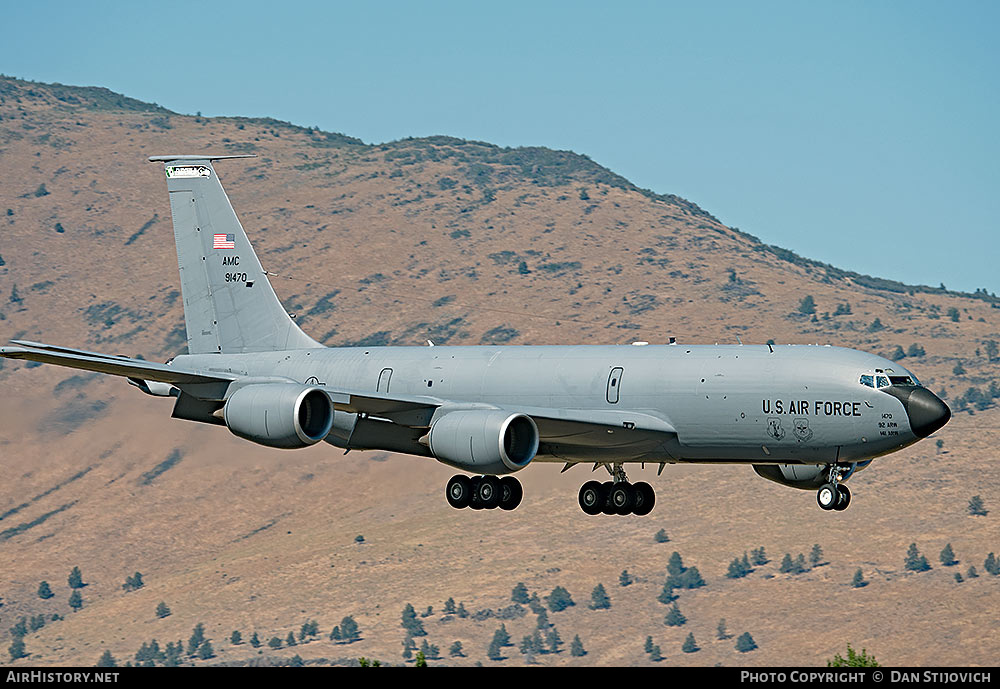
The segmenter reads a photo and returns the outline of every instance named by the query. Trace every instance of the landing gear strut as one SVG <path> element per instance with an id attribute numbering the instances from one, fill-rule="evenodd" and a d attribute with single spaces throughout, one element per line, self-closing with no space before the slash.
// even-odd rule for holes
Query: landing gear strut
<path id="1" fill-rule="evenodd" d="M 629 482 L 621 464 L 615 464 L 614 469 L 608 468 L 614 480 L 604 483 L 589 481 L 581 487 L 579 495 L 579 505 L 586 514 L 595 515 L 599 513 L 625 515 L 629 514 L 646 515 L 651 511 L 655 503 L 655 494 L 649 483 L 641 482 L 634 485 Z"/>
<path id="2" fill-rule="evenodd" d="M 831 465 L 829 469 L 828 482 L 822 485 L 817 492 L 817 501 L 821 509 L 841 511 L 846 510 L 851 501 L 851 490 L 842 482 L 853 473 L 854 467 L 843 467 L 836 465 Z"/>
<path id="3" fill-rule="evenodd" d="M 505 510 L 513 510 L 519 505 L 523 496 L 523 490 L 519 481 L 513 477 L 507 476 L 501 478 L 491 475 L 471 477 L 463 475 L 456 475 L 451 478 L 446 487 L 446 496 L 450 505 L 457 509 L 469 507 L 473 509 L 493 509 L 498 507 Z"/>

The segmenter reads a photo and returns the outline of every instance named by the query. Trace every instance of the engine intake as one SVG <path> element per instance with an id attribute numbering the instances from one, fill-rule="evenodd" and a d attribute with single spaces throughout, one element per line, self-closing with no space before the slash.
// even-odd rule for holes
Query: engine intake
<path id="1" fill-rule="evenodd" d="M 528 465 L 538 451 L 539 441 L 537 426 L 531 418 L 524 414 L 495 410 L 469 410 L 448 412 L 432 424 L 428 437 L 430 451 L 439 461 L 457 468 L 484 474 L 504 474 L 516 472 Z"/>
<path id="2" fill-rule="evenodd" d="M 333 423 L 334 409 L 329 397 L 319 388 L 291 383 L 264 383 L 249 385 L 238 390 L 227 400 L 223 410 L 223 417 L 227 427 L 237 436 L 265 446 L 285 449 L 300 448 L 310 446 L 324 439 L 330 431 Z"/>

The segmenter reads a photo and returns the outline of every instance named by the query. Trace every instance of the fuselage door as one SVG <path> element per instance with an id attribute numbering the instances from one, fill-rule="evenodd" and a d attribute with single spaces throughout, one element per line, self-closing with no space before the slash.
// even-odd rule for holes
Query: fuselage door
<path id="1" fill-rule="evenodd" d="M 389 386 L 392 373 L 392 368 L 383 368 L 380 373 L 377 384 L 377 392 L 385 393 L 389 393 Z"/>
<path id="2" fill-rule="evenodd" d="M 623 371 L 623 368 L 619 367 L 614 367 L 611 372 L 608 379 L 606 399 L 608 403 L 614 404 L 618 403 L 620 396 L 620 388 Z"/>

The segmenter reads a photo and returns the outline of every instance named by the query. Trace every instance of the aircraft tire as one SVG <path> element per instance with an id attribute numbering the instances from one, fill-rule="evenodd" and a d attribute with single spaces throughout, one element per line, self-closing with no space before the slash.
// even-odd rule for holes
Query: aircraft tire
<path id="1" fill-rule="evenodd" d="M 609 503 L 613 508 L 615 513 L 619 515 L 626 515 L 631 513 L 636 504 L 636 493 L 634 487 L 630 484 L 626 482 L 620 482 L 613 485 L 609 495 Z"/>
<path id="2" fill-rule="evenodd" d="M 463 475 L 456 475 L 449 480 L 446 489 L 446 496 L 447 500 L 452 507 L 457 509 L 461 509 L 469 506 L 472 499 L 472 491 L 473 487 L 472 482 L 469 478 Z"/>
<path id="3" fill-rule="evenodd" d="M 827 483 L 822 485 L 817 492 L 817 501 L 820 507 L 825 510 L 831 510 L 835 508 L 840 499 L 838 489 L 836 485 L 831 483 Z"/>
<path id="4" fill-rule="evenodd" d="M 485 507 L 479 497 L 479 489 L 482 478 L 482 476 L 477 476 L 470 479 L 471 485 L 471 489 L 469 507 L 474 510 L 484 509 Z"/>
<path id="5" fill-rule="evenodd" d="M 579 503 L 582 510 L 589 515 L 595 515 L 601 512 L 605 502 L 604 497 L 604 493 L 601 483 L 594 481 L 588 481 L 581 487 L 579 495 Z"/>
<path id="6" fill-rule="evenodd" d="M 521 502 L 523 495 L 523 488 L 519 481 L 515 478 L 507 476 L 500 479 L 500 492 L 501 496 L 499 506 L 502 510 L 514 510 Z"/>
<path id="7" fill-rule="evenodd" d="M 632 513 L 638 516 L 648 515 L 655 505 L 655 492 L 650 484 L 644 482 L 640 482 L 634 485 L 636 496 L 636 503 Z"/>
<path id="8" fill-rule="evenodd" d="M 615 484 L 610 481 L 601 484 L 602 492 L 602 497 L 601 502 L 602 508 L 601 510 L 603 514 L 610 515 L 617 514 L 617 511 L 609 499 L 611 491 Z"/>
<path id="9" fill-rule="evenodd" d="M 836 504 L 833 509 L 837 511 L 842 511 L 847 509 L 851 501 L 851 491 L 845 484 L 838 484 L 837 488 L 838 490 L 838 499 Z"/>
<path id="10" fill-rule="evenodd" d="M 492 509 L 499 506 L 502 494 L 500 482 L 496 476 L 486 475 L 481 478 L 477 492 L 478 497 L 483 509 Z"/>

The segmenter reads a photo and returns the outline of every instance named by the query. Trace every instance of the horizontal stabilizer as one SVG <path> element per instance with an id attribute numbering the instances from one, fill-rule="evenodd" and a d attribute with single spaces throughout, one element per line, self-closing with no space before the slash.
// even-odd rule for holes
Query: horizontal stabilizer
<path id="1" fill-rule="evenodd" d="M 177 154 L 173 155 L 159 155 L 147 157 L 149 162 L 195 161 L 212 161 L 229 159 L 252 158 L 258 157 L 254 154 L 213 155 L 210 154 Z"/>
<path id="2" fill-rule="evenodd" d="M 119 356 L 98 354 L 85 351 L 40 344 L 36 346 L 14 346 L 0 347 L 0 357 L 54 364 L 72 368 L 152 381 L 181 385 L 226 382 L 232 381 L 236 377 L 229 374 L 207 375 L 180 370 L 167 365 Z"/>

